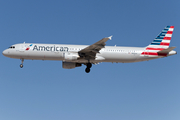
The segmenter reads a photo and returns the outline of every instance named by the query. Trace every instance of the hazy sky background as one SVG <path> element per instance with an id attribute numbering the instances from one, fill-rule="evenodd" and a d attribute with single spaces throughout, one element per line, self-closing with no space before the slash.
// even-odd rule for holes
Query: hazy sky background
<path id="1" fill-rule="evenodd" d="M 165 58 L 136 63 L 121 63 L 117 64 L 107 63 L 102 63 L 98 65 L 93 65 L 90 73 L 86 75 L 84 66 L 70 70 L 62 69 L 62 61 L 47 61 L 25 60 L 23 70 L 19 66 L 21 61 L 17 59 L 12 59 L 5 57 L 1 54 L 0 57 L 0 120 L 180 120 L 180 59 L 179 54 Z M 154 38 L 158 35 L 165 26 L 174 24 L 175 28 L 170 46 L 178 46 L 175 50 L 179 53 L 180 37 L 179 39 L 180 27 L 180 17 L 179 13 L 180 9 L 180 1 L 178 0 L 92 0 L 0 0 L 0 50 L 1 52 L 13 44 L 26 42 L 35 43 L 77 44 L 81 44 L 90 45 L 105 37 L 113 35 L 112 40 L 107 42 L 107 45 L 128 46 L 144 47 L 151 43 Z"/>

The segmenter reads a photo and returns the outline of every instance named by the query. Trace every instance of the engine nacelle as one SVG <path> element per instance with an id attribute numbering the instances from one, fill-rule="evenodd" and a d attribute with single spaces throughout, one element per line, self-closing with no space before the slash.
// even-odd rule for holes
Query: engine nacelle
<path id="1" fill-rule="evenodd" d="M 65 69 L 72 69 L 76 67 L 79 67 L 83 64 L 78 63 L 68 62 L 62 62 L 62 67 Z"/>
<path id="2" fill-rule="evenodd" d="M 65 61 L 68 61 L 77 60 L 77 59 L 79 56 L 75 54 L 69 53 L 65 53 L 64 56 Z"/>

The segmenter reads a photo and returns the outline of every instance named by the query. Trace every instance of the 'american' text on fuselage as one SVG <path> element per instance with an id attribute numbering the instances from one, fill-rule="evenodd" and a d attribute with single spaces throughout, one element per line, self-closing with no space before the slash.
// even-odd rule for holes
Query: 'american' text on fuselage
<path id="1" fill-rule="evenodd" d="M 60 47 L 53 45 L 55 46 L 40 46 L 34 45 L 33 51 L 36 51 L 34 50 L 39 51 L 59 51 L 64 52 L 62 51 L 67 51 L 70 49 L 67 47 Z"/>

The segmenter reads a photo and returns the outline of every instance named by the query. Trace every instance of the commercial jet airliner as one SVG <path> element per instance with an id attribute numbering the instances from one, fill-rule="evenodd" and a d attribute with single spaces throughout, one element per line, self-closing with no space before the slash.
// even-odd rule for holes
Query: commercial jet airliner
<path id="1" fill-rule="evenodd" d="M 16 44 L 3 51 L 3 55 L 7 57 L 12 58 L 20 59 L 22 63 L 20 65 L 21 69 L 23 67 L 23 63 L 25 59 L 38 60 L 57 60 L 62 61 L 62 67 L 66 69 L 71 69 L 73 68 L 82 66 L 82 64 L 86 65 L 85 73 L 89 73 L 92 66 L 92 64 L 96 64 L 101 62 L 124 63 L 138 62 L 142 61 L 146 61 L 154 59 L 161 58 L 177 54 L 173 49 L 177 48 L 175 47 L 169 47 L 169 46 L 174 28 L 174 26 L 166 26 L 159 35 L 155 38 L 151 44 L 145 47 L 131 47 L 109 46 L 105 46 L 106 44 L 105 42 L 112 38 L 112 36 L 104 38 L 97 42 L 91 45 L 77 45 L 55 44 L 44 44 L 30 43 L 26 43 Z"/>

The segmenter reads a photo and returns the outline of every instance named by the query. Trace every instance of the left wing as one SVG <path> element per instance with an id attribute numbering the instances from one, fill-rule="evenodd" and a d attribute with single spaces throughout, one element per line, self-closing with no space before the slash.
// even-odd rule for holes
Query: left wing
<path id="1" fill-rule="evenodd" d="M 105 42 L 109 40 L 110 39 L 111 41 L 112 36 L 106 38 L 104 38 L 97 42 L 79 51 L 78 53 L 80 57 L 80 60 L 82 58 L 90 60 L 88 59 L 95 59 L 96 53 L 100 53 L 98 52 L 103 48 L 105 48 L 103 47 L 107 44 Z"/>

